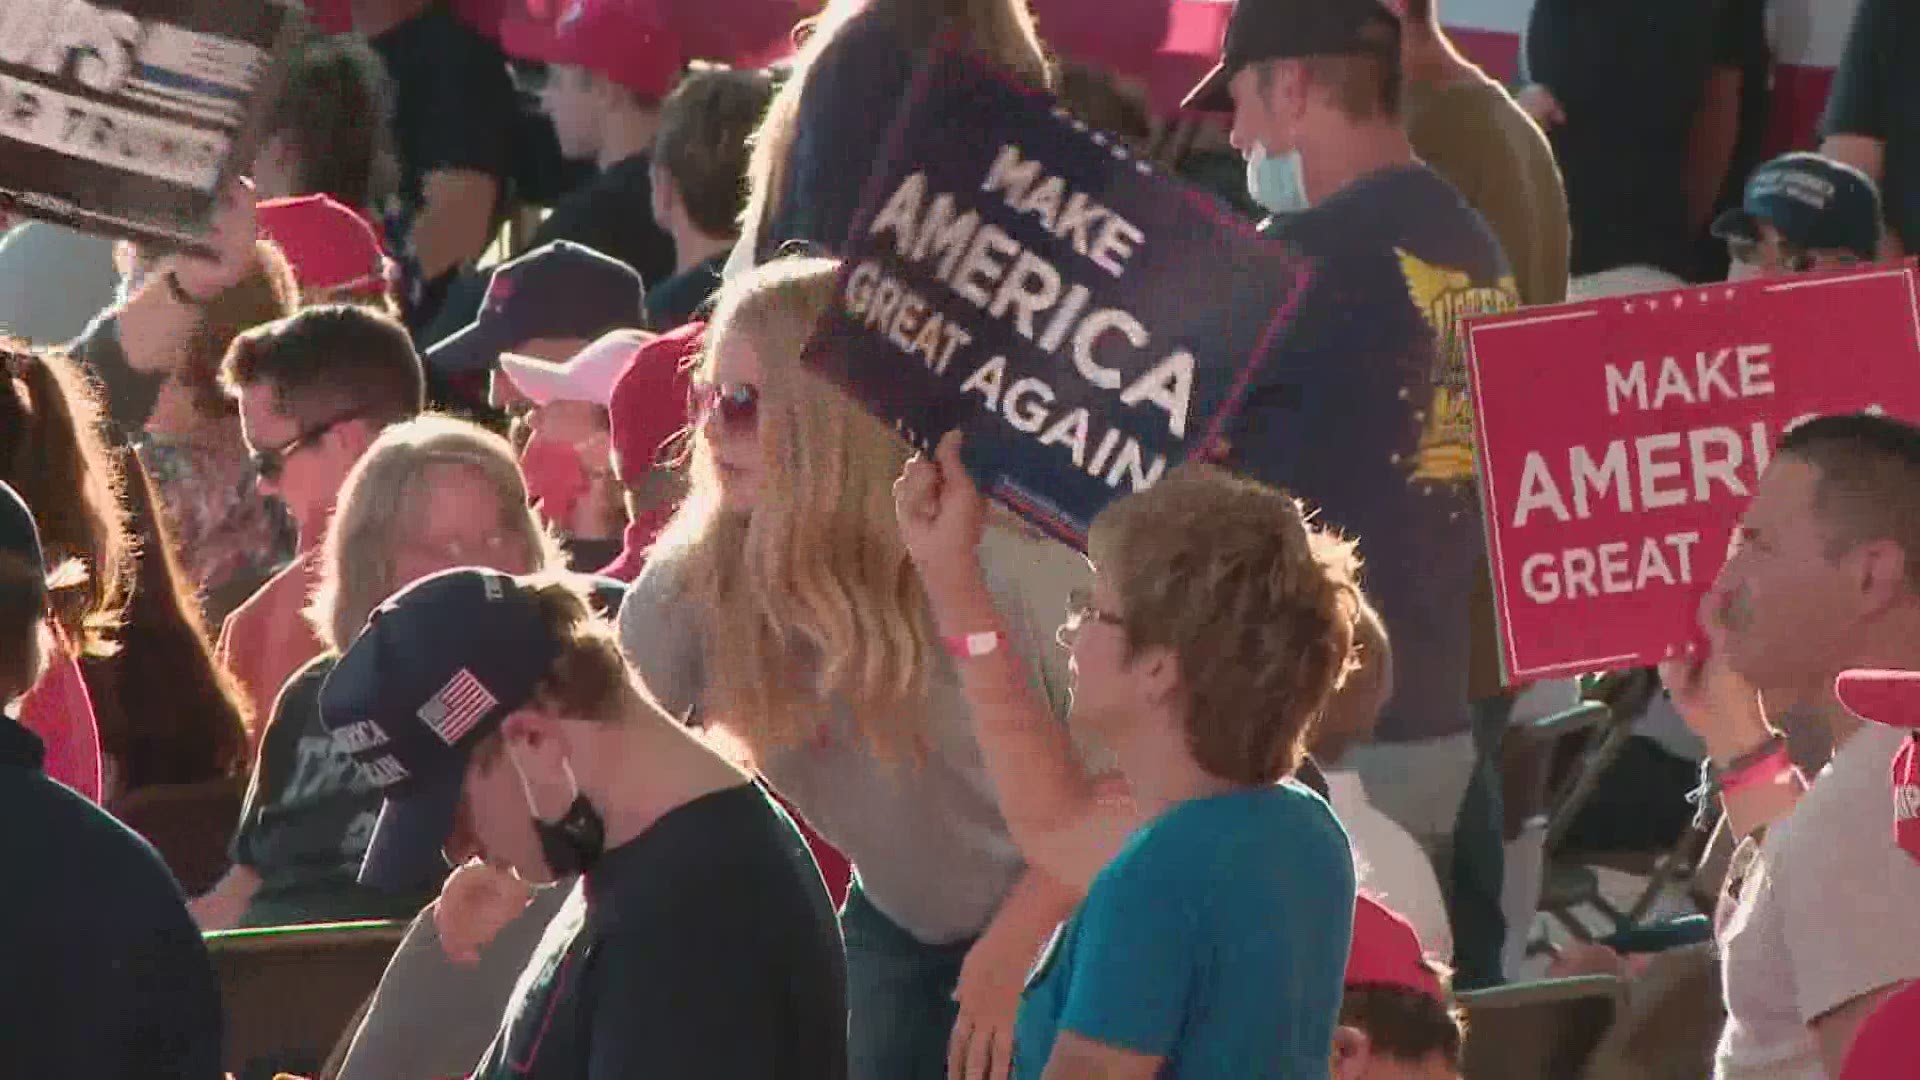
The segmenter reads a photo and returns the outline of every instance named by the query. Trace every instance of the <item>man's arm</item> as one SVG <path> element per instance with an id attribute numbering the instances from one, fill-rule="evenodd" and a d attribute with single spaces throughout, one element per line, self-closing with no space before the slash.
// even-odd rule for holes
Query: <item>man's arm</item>
<path id="1" fill-rule="evenodd" d="M 1878 185 L 1884 180 L 1886 144 L 1895 107 L 1891 84 L 1894 66 L 1904 60 L 1893 53 L 1900 38 L 1895 25 L 1895 4 L 1886 0 L 1864 0 L 1855 11 L 1821 124 L 1821 153 L 1858 168 Z M 1889 230 L 1883 230 L 1883 257 L 1897 257 L 1901 253 Z"/>
<path id="2" fill-rule="evenodd" d="M 1058 1038 L 1041 1080 L 1153 1080 L 1165 1059 L 1161 1056 L 1145 1055 L 1099 1043 L 1064 1031 Z"/>
<path id="3" fill-rule="evenodd" d="M 1861 1026 L 1887 998 L 1909 985 L 1903 981 L 1856 997 L 1816 1019 L 1809 1025 L 1820 1047 L 1823 1062 L 1829 1076 L 1838 1077 L 1842 1075 L 1846 1057 Z"/>
<path id="4" fill-rule="evenodd" d="M 237 926 L 254 896 L 258 892 L 263 880 L 254 868 L 245 864 L 236 863 L 210 891 L 189 902 L 188 906 L 195 922 L 202 931 L 227 930 Z"/>
<path id="5" fill-rule="evenodd" d="M 1695 117 L 1691 134 L 1684 181 L 1690 228 L 1698 231 L 1707 225 L 1730 170 L 1739 133 L 1740 105 L 1743 87 L 1743 72 L 1737 67 L 1715 66 L 1710 72 L 1703 90 L 1700 108 Z"/>
<path id="6" fill-rule="evenodd" d="M 499 191 L 499 181 L 485 173 L 464 169 L 448 169 L 429 172 L 422 181 L 423 205 L 410 237 L 425 280 L 432 281 L 484 253 Z"/>

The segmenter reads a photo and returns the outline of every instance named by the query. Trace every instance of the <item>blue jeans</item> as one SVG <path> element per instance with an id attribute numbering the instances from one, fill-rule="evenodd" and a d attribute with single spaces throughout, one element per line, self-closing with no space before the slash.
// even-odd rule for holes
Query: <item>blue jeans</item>
<path id="1" fill-rule="evenodd" d="M 841 914 L 847 964 L 849 1010 L 849 1080 L 945 1080 L 948 1043 L 958 1014 L 952 995 L 972 939 L 945 945 L 924 944 L 886 917 L 865 898 L 856 873 Z"/>
<path id="2" fill-rule="evenodd" d="M 1454 935 L 1454 987 L 1458 990 L 1485 989 L 1503 984 L 1502 954 L 1507 928 L 1501 902 L 1504 880 L 1504 820 L 1499 763 L 1501 741 L 1512 711 L 1513 695 L 1504 694 L 1473 705 L 1476 763 L 1455 824 L 1449 868 L 1451 922 Z"/>

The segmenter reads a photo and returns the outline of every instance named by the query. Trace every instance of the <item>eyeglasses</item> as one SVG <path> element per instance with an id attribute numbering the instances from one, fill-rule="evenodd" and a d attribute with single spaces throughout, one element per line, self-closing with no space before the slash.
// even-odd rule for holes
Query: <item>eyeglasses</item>
<path id="1" fill-rule="evenodd" d="M 1090 622 L 1124 628 L 1126 624 L 1124 616 L 1105 610 L 1094 603 L 1087 589 L 1075 589 L 1069 595 L 1067 621 L 1056 630 L 1056 641 L 1063 646 L 1071 646 L 1073 637 L 1086 624 Z"/>
<path id="2" fill-rule="evenodd" d="M 750 383 L 725 384 L 713 383 L 696 383 L 690 391 L 690 412 L 695 427 L 702 425 L 710 415 L 717 412 L 722 422 L 730 427 L 749 428 L 757 423 L 759 396 L 758 387 Z"/>
<path id="3" fill-rule="evenodd" d="M 362 418 L 360 412 L 349 412 L 302 430 L 292 438 L 276 447 L 257 449 L 250 455 L 254 470 L 263 481 L 274 482 L 280 478 L 289 460 L 303 449 L 315 443 L 333 430 L 350 421 Z"/>
<path id="4" fill-rule="evenodd" d="M 1776 245 L 1779 267 L 1793 273 L 1804 273 L 1817 268 L 1822 260 L 1820 254 L 1783 242 Z M 1734 261 L 1757 266 L 1765 264 L 1764 245 L 1756 240 L 1730 240 L 1728 244 L 1730 256 Z M 1827 262 L 1834 268 L 1843 268 L 1858 265 L 1861 259 L 1848 252 L 1830 251 L 1825 253 Z"/>

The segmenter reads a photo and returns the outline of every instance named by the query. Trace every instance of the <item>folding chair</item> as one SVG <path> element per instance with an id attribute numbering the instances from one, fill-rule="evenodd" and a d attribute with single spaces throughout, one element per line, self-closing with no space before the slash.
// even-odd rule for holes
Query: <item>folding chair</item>
<path id="1" fill-rule="evenodd" d="M 1626 1003 L 1625 983 L 1612 975 L 1601 975 L 1511 984 L 1499 988 L 1459 994 L 1459 1001 L 1467 1016 L 1464 1080 L 1558 1080 L 1580 1076 L 1588 1058 L 1601 1041 Z"/>
<path id="2" fill-rule="evenodd" d="M 204 936 L 220 982 L 226 1026 L 225 1066 L 238 1072 L 254 1061 L 278 1059 L 289 1054 L 311 1056 L 315 1064 L 323 1061 L 353 1017 L 377 985 L 408 924 L 403 921 L 366 921 L 210 932 Z"/>

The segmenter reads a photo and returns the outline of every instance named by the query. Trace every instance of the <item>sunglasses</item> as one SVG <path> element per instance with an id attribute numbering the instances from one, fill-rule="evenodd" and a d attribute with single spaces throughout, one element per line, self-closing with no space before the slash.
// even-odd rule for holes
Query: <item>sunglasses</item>
<path id="1" fill-rule="evenodd" d="M 1780 268 L 1793 273 L 1803 273 L 1815 269 L 1819 263 L 1819 255 L 1782 242 L 1777 247 Z M 1764 245 L 1757 241 L 1747 240 L 1733 240 L 1728 242 L 1729 254 L 1734 261 L 1751 265 L 1762 265 L 1764 261 Z M 1857 265 L 1860 261 L 1855 255 L 1831 252 L 1831 261 L 1837 268 Z"/>
<path id="2" fill-rule="evenodd" d="M 358 412 L 349 412 L 302 430 L 292 438 L 278 446 L 255 450 L 251 455 L 252 466 L 260 479 L 275 483 L 283 473 L 289 460 L 303 449 L 312 445 L 336 428 L 350 421 L 362 418 Z"/>
<path id="3" fill-rule="evenodd" d="M 1122 615 L 1105 610 L 1094 603 L 1089 590 L 1082 588 L 1073 590 L 1069 595 L 1067 607 L 1067 621 L 1056 630 L 1056 641 L 1063 646 L 1071 647 L 1072 637 L 1087 623 L 1100 623 L 1117 627 L 1125 627 L 1125 620 Z"/>
<path id="4" fill-rule="evenodd" d="M 750 428 L 757 423 L 759 399 L 758 387 L 750 383 L 725 384 L 711 383 L 698 383 L 692 389 L 690 395 L 690 412 L 696 427 L 704 423 L 710 415 L 717 413 L 721 421 L 729 427 Z"/>

